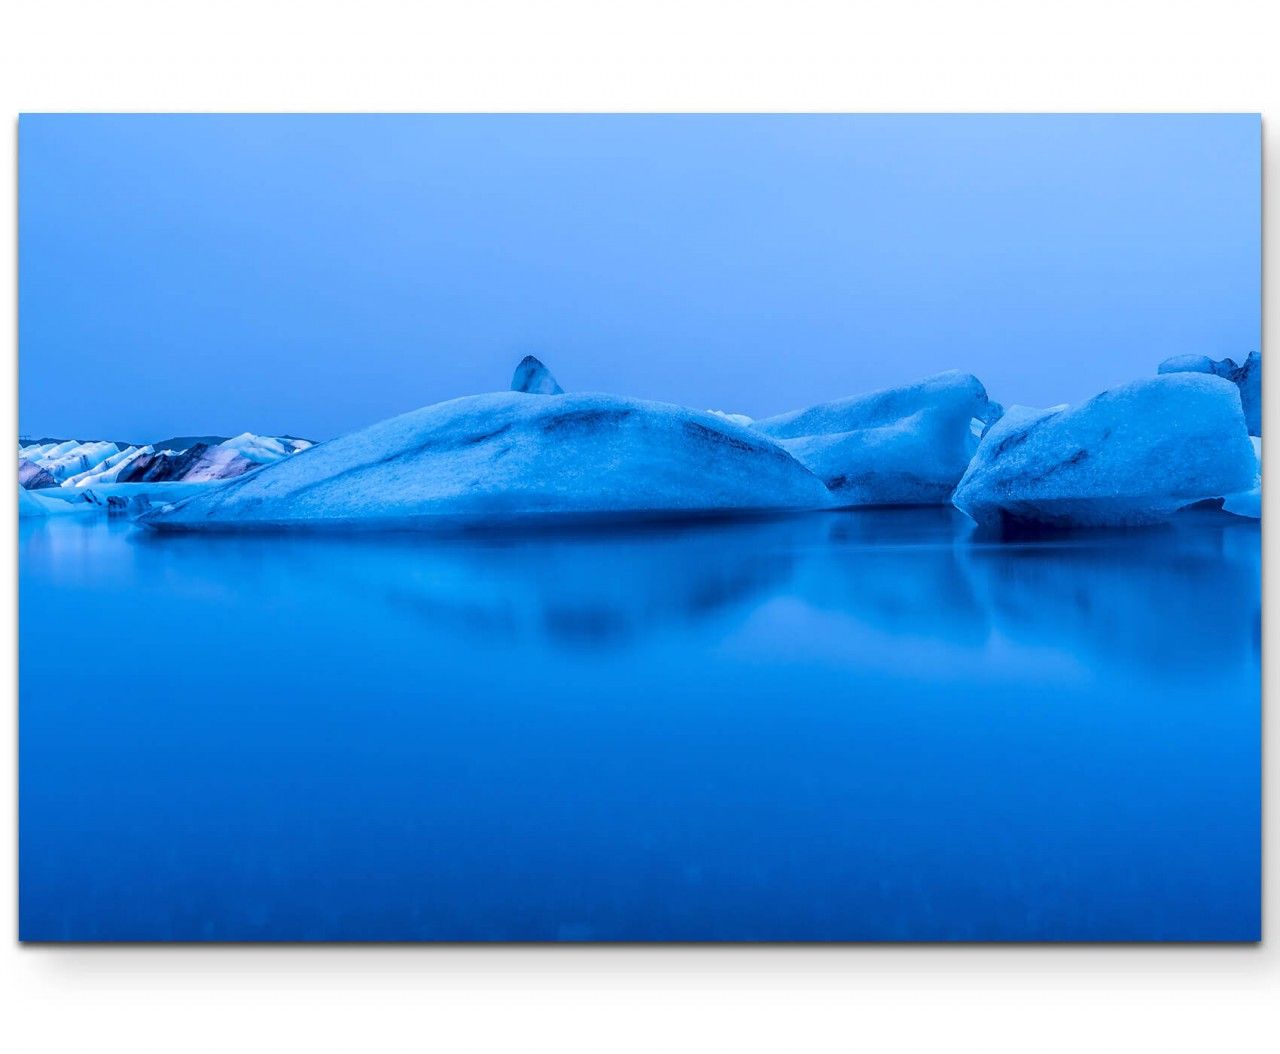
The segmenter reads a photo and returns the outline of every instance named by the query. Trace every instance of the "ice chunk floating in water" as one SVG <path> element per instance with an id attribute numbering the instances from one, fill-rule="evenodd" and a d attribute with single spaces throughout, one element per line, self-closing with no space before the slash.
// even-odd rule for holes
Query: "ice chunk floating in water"
<path id="1" fill-rule="evenodd" d="M 1214 360 L 1205 355 L 1187 355 L 1175 356 L 1163 361 L 1157 369 L 1160 374 L 1187 372 L 1207 373 L 1224 378 L 1237 386 L 1250 435 L 1261 436 L 1261 355 L 1256 351 L 1250 353 L 1242 364 L 1237 365 L 1233 359 Z"/>
<path id="2" fill-rule="evenodd" d="M 982 424 L 999 409 L 989 401 L 983 385 L 970 374 L 951 370 L 913 384 L 831 402 L 756 422 L 754 428 L 777 439 L 789 452 L 824 481 L 839 506 L 946 504 L 975 452 Z"/>
<path id="3" fill-rule="evenodd" d="M 1250 489 L 1256 477 L 1256 463 L 1236 390 L 1227 380 L 1199 373 L 1173 373 L 1111 389 L 1077 407 L 1043 411 L 1014 406 L 988 431 L 955 494 L 954 504 L 981 524 L 991 526 L 1024 524 L 1054 527 L 1128 526 L 1161 522 L 1186 505 Z"/>
<path id="4" fill-rule="evenodd" d="M 646 516 L 822 508 L 831 504 L 824 484 L 770 439 L 712 414 L 670 405 L 595 393 L 579 393 L 552 399 L 510 392 L 466 397 L 417 410 L 320 445 L 176 505 L 147 514 L 141 521 L 158 528 L 223 529 L 242 527 L 415 527 L 456 524 L 503 525 L 575 518 L 612 520 Z"/>
<path id="5" fill-rule="evenodd" d="M 1255 519 L 1261 519 L 1261 470 L 1262 442 L 1260 437 L 1250 436 L 1256 458 L 1256 473 L 1252 487 L 1248 490 L 1226 496 L 1223 503 L 1223 510 L 1238 516 Z"/>
<path id="6" fill-rule="evenodd" d="M 513 376 L 511 391 L 531 394 L 552 395 L 563 394 L 563 390 L 545 365 L 536 356 L 528 355 L 518 365 Z"/>
<path id="7" fill-rule="evenodd" d="M 19 518 L 41 518 L 49 515 L 44 503 L 40 501 L 38 497 L 20 485 L 18 493 Z"/>
<path id="8" fill-rule="evenodd" d="M 98 506 L 84 494 L 77 494 L 74 499 L 66 500 L 44 495 L 19 486 L 19 519 L 35 519 L 61 515 L 94 511 Z"/>

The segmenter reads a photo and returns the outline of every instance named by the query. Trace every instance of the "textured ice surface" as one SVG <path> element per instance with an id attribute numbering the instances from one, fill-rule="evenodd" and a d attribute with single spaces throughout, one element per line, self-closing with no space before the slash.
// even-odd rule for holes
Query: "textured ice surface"
<path id="1" fill-rule="evenodd" d="M 127 471 L 128 466 L 140 457 L 152 452 L 152 447 L 128 446 L 109 456 L 92 468 L 67 478 L 62 485 L 69 487 L 84 487 L 99 483 L 114 482 L 122 472 Z"/>
<path id="2" fill-rule="evenodd" d="M 975 417 L 972 423 L 974 432 L 979 438 L 987 433 L 994 424 L 1002 418 L 1005 412 L 1004 406 L 997 402 L 989 400 L 986 410 L 982 415 Z"/>
<path id="3" fill-rule="evenodd" d="M 1253 436 L 1251 439 L 1254 449 L 1256 461 L 1256 473 L 1253 484 L 1248 490 L 1225 496 L 1223 510 L 1239 516 L 1256 519 L 1261 519 L 1261 471 L 1262 443 L 1260 437 Z"/>
<path id="4" fill-rule="evenodd" d="M 81 442 L 77 440 L 67 440 L 20 446 L 19 456 L 34 462 L 44 469 L 60 483 L 71 477 L 90 471 L 112 456 L 119 454 L 122 448 L 119 444 L 108 441 Z"/>
<path id="5" fill-rule="evenodd" d="M 217 449 L 231 451 L 256 464 L 266 464 L 276 461 L 313 445 L 310 441 L 289 437 L 259 436 L 248 431 L 219 443 Z"/>
<path id="6" fill-rule="evenodd" d="M 66 498 L 51 496 L 61 492 L 62 488 L 38 491 L 30 490 L 19 486 L 19 518 L 39 518 L 66 514 L 89 513 L 105 509 L 96 500 L 81 491 L 69 491 Z"/>
<path id="7" fill-rule="evenodd" d="M 38 518 L 48 515 L 47 510 L 36 494 L 19 485 L 18 492 L 19 518 Z"/>
<path id="8" fill-rule="evenodd" d="M 30 489 L 57 486 L 83 489 L 113 482 L 203 481 L 230 478 L 311 447 L 311 442 L 291 437 L 260 436 L 248 432 L 213 444 L 197 441 L 202 437 L 178 437 L 159 446 L 111 442 L 50 439 L 19 443 L 19 482 Z"/>
<path id="9" fill-rule="evenodd" d="M 1250 489 L 1255 479 L 1257 461 L 1247 433 L 1237 391 L 1228 381 L 1208 374 L 1175 372 L 1109 390 L 1077 407 L 1042 410 L 1013 407 L 988 431 L 955 494 L 954 504 L 984 526 L 1024 524 L 1054 527 L 1139 525 L 1160 522 L 1185 505 Z"/>
<path id="10" fill-rule="evenodd" d="M 750 416 L 743 414 L 724 411 L 716 409 L 711 409 L 708 412 L 716 416 L 743 426 L 749 426 L 753 424 L 753 420 Z"/>
<path id="11" fill-rule="evenodd" d="M 423 408 L 325 443 L 142 519 L 153 526 L 194 529 L 263 526 L 417 526 L 457 524 L 501 525 L 563 518 L 624 519 L 648 515 L 693 515 L 729 511 L 807 509 L 830 506 L 830 497 L 821 482 L 770 439 L 716 416 L 676 406 L 595 393 L 570 394 L 553 399 L 509 392 L 467 397 Z"/>
<path id="12" fill-rule="evenodd" d="M 511 386 L 512 391 L 530 394 L 553 395 L 563 394 L 563 390 L 545 365 L 536 356 L 528 355 L 518 364 L 514 373 Z"/>
<path id="13" fill-rule="evenodd" d="M 116 481 L 124 483 L 150 483 L 180 480 L 200 462 L 209 449 L 218 449 L 204 444 L 196 444 L 180 451 L 167 448 L 144 452 L 134 459 L 117 474 Z"/>
<path id="14" fill-rule="evenodd" d="M 984 421 L 996 413 L 981 383 L 970 374 L 952 370 L 915 383 L 820 405 L 756 422 L 754 428 L 779 440 L 784 447 L 825 482 L 838 505 L 946 504 L 974 454 Z"/>
<path id="15" fill-rule="evenodd" d="M 175 479 L 193 482 L 219 480 L 234 478 L 254 469 L 263 462 L 256 462 L 246 457 L 236 449 L 222 445 L 203 450 L 198 457 L 181 472 Z"/>
<path id="16" fill-rule="evenodd" d="M 38 489 L 58 486 L 58 482 L 43 466 L 32 460 L 20 456 L 18 466 L 18 480 L 21 487 L 29 489 Z"/>
<path id="17" fill-rule="evenodd" d="M 1158 367 L 1158 374 L 1189 372 L 1213 374 L 1230 381 L 1238 387 L 1249 435 L 1261 436 L 1261 355 L 1256 351 L 1250 353 L 1242 364 L 1237 365 L 1233 359 L 1214 360 L 1205 355 L 1180 355 L 1164 360 Z"/>
<path id="18" fill-rule="evenodd" d="M 169 505 L 191 496 L 225 485 L 223 481 L 198 482 L 166 481 L 167 482 L 135 483 L 106 482 L 85 487 L 57 487 L 32 493 L 39 501 L 34 505 L 27 505 L 23 515 L 34 514 L 38 508 L 41 514 L 88 513 L 126 515 L 132 518 L 152 509 Z"/>
<path id="19" fill-rule="evenodd" d="M 132 459 L 114 478 L 120 482 L 196 482 L 230 479 L 308 448 L 312 445 L 309 441 L 286 437 L 261 436 L 247 432 L 214 445 L 198 442 L 181 450 L 146 447 L 144 452 Z"/>

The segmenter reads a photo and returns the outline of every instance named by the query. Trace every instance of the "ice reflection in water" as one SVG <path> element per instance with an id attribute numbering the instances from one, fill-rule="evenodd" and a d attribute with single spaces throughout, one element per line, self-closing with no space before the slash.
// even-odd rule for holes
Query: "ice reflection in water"
<path id="1" fill-rule="evenodd" d="M 461 537 L 155 537 L 118 525 L 60 521 L 21 528 L 22 932 L 27 938 L 606 939 L 1245 939 L 1258 932 L 1260 552 L 1256 525 L 1195 517 L 1167 529 L 1011 543 L 980 539 L 949 510 L 888 510 L 625 532 Z"/>

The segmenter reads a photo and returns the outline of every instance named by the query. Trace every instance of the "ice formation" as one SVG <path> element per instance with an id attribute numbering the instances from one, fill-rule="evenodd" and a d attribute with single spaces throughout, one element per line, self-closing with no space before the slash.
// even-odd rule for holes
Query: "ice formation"
<path id="1" fill-rule="evenodd" d="M 536 356 L 528 355 L 516 366 L 511 385 L 511 391 L 530 394 L 549 395 L 563 394 L 563 390 L 545 365 Z"/>
<path id="2" fill-rule="evenodd" d="M 554 399 L 511 392 L 466 397 L 420 409 L 330 441 L 141 519 L 156 528 L 221 529 L 240 527 L 505 525 L 581 519 L 590 521 L 826 507 L 831 502 L 824 484 L 769 438 L 711 414 L 671 405 L 601 394 L 573 394 Z"/>
<path id="3" fill-rule="evenodd" d="M 42 466 L 36 462 L 20 455 L 18 466 L 18 481 L 21 487 L 28 489 L 38 489 L 58 486 L 58 481 Z"/>
<path id="4" fill-rule="evenodd" d="M 67 494 L 66 498 L 51 496 L 62 492 L 62 488 L 40 491 L 27 489 L 19 485 L 19 517 L 23 519 L 36 518 L 95 511 L 103 508 L 97 500 L 81 491 Z"/>
<path id="5" fill-rule="evenodd" d="M 290 437 L 260 436 L 247 432 L 213 445 L 198 440 L 187 448 L 178 451 L 163 446 L 156 451 L 149 447 L 145 456 L 138 458 L 116 478 L 121 482 L 144 482 L 175 481 L 196 482 L 234 478 L 263 465 L 282 459 L 310 447 L 311 442 Z"/>
<path id="6" fill-rule="evenodd" d="M 954 504 L 982 525 L 1072 527 L 1143 525 L 1163 521 L 1182 507 L 1202 500 L 1249 490 L 1256 478 L 1257 463 L 1236 389 L 1227 380 L 1197 372 L 1174 372 L 1107 391 L 1077 407 L 1040 410 L 1012 406 L 986 434 L 954 495 Z"/>
<path id="7" fill-rule="evenodd" d="M 1255 436 L 1261 436 L 1261 356 L 1255 351 L 1250 353 L 1242 364 L 1237 365 L 1233 359 L 1214 360 L 1204 355 L 1181 355 L 1166 359 L 1158 367 L 1158 374 L 1189 372 L 1212 374 L 1223 378 L 1235 384 L 1238 388 L 1249 434 Z"/>
<path id="8" fill-rule="evenodd" d="M 973 375 L 951 370 L 913 384 L 836 401 L 755 422 L 754 429 L 778 439 L 787 450 L 826 483 L 838 505 L 847 506 L 948 503 L 978 444 L 978 434 L 994 411 L 982 384 Z"/>
<path id="9" fill-rule="evenodd" d="M 35 463 L 60 483 L 76 475 L 90 471 L 112 456 L 121 452 L 121 444 L 105 441 L 82 442 L 75 440 L 59 441 L 47 441 L 20 447 L 19 456 Z"/>
<path id="10" fill-rule="evenodd" d="M 750 416 L 743 414 L 723 411 L 716 409 L 712 409 L 707 411 L 716 416 L 743 426 L 749 426 L 753 424 L 753 420 Z"/>
<path id="11" fill-rule="evenodd" d="M 46 440 L 19 443 L 19 483 L 30 489 L 53 487 L 89 488 L 116 482 L 137 482 L 203 481 L 232 478 L 312 446 L 311 442 L 290 437 L 258 436 L 247 432 L 228 440 L 215 437 L 179 437 L 159 445 L 138 445 L 108 441 Z M 189 441 L 189 446 L 176 445 Z"/>
<path id="12" fill-rule="evenodd" d="M 1112 389 L 1077 407 L 1002 409 L 974 376 L 953 370 L 912 384 L 823 404 L 754 422 L 746 416 L 592 393 L 565 394 L 540 360 L 528 355 L 516 369 L 511 391 L 467 397 L 417 410 L 319 446 L 288 436 L 184 436 L 149 444 L 53 439 L 19 440 L 20 514 L 30 516 L 98 509 L 141 517 L 156 528 L 502 526 L 882 505 L 951 505 L 984 525 L 1060 527 L 1126 526 L 1160 522 L 1184 506 L 1210 499 L 1237 516 L 1260 517 L 1261 489 L 1259 419 L 1260 357 L 1255 352 L 1242 364 L 1192 355 L 1162 362 L 1156 378 Z"/>
<path id="13" fill-rule="evenodd" d="M 103 460 L 92 468 L 72 476 L 63 481 L 63 486 L 82 488 L 90 485 L 115 481 L 122 472 L 126 472 L 129 465 L 139 457 L 151 451 L 150 447 L 127 446 Z"/>
<path id="14" fill-rule="evenodd" d="M 1261 519 L 1261 468 L 1262 446 L 1261 437 L 1251 436 L 1256 461 L 1253 485 L 1247 490 L 1224 496 L 1223 510 L 1238 516 L 1255 519 Z"/>
<path id="15" fill-rule="evenodd" d="M 36 494 L 19 485 L 18 494 L 19 518 L 40 518 L 48 515 L 47 510 Z"/>

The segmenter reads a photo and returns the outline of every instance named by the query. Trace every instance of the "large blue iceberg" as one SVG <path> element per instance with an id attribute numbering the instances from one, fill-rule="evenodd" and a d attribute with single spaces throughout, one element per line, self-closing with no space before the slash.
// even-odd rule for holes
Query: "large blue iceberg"
<path id="1" fill-rule="evenodd" d="M 549 398 L 511 391 L 462 398 L 420 409 L 314 447 L 178 503 L 146 513 L 141 522 L 162 529 L 222 529 L 242 527 L 406 527 L 534 524 L 579 519 L 591 521 L 822 508 L 832 504 L 823 483 L 769 438 L 711 413 L 593 392 Z"/>
<path id="2" fill-rule="evenodd" d="M 1237 386 L 1250 435 L 1261 436 L 1261 357 L 1257 351 L 1250 353 L 1242 364 L 1237 364 L 1230 358 L 1215 360 L 1203 355 L 1180 355 L 1164 360 L 1158 367 L 1158 374 L 1189 372 L 1206 373 L 1224 378 Z"/>
<path id="3" fill-rule="evenodd" d="M 1094 527 L 1143 525 L 1162 522 L 1187 505 L 1249 490 L 1257 479 L 1257 462 L 1235 386 L 1222 378 L 1197 372 L 1177 372 L 1111 389 L 1077 407 L 1040 410 L 1014 406 L 987 432 L 956 491 L 953 504 L 984 526 Z"/>
<path id="4" fill-rule="evenodd" d="M 978 434 L 999 412 L 997 404 L 991 403 L 982 384 L 970 374 L 952 370 L 912 384 L 831 402 L 755 422 L 753 428 L 778 440 L 789 452 L 825 482 L 838 506 L 948 504 L 978 445 Z"/>

